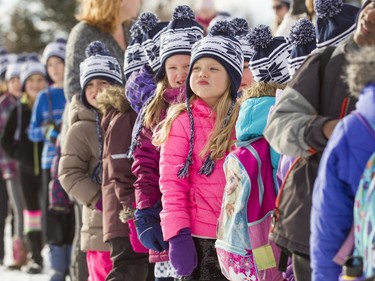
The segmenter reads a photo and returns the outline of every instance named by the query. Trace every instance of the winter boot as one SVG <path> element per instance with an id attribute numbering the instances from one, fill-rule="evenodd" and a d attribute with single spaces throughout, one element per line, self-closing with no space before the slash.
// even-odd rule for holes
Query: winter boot
<path id="1" fill-rule="evenodd" d="M 32 274 L 38 274 L 42 272 L 43 268 L 43 258 L 41 254 L 42 248 L 43 248 L 42 237 L 42 232 L 40 231 L 33 231 L 28 233 L 27 232 L 27 237 L 29 244 L 29 248 L 31 253 L 31 257 L 29 262 L 27 265 L 27 273 Z"/>
<path id="2" fill-rule="evenodd" d="M 22 266 L 26 264 L 27 262 L 28 249 L 25 243 L 22 239 L 18 237 L 14 237 L 13 239 L 13 243 L 12 247 L 13 251 L 13 256 L 14 262 L 10 265 L 6 268 L 9 270 L 20 270 Z"/>

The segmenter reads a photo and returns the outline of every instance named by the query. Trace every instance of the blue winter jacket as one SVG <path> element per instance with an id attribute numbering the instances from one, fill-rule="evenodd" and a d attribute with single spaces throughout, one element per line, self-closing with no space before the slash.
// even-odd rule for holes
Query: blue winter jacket
<path id="1" fill-rule="evenodd" d="M 60 125 L 66 101 L 64 95 L 64 90 L 61 88 L 49 88 L 49 92 L 45 91 L 41 92 L 37 97 L 34 104 L 31 118 L 28 131 L 28 135 L 29 139 L 33 142 L 38 142 L 43 141 L 44 143 L 42 154 L 42 158 L 41 163 L 42 169 L 49 169 L 51 166 L 52 160 L 56 153 L 55 146 L 45 138 L 45 133 L 43 127 L 44 123 L 50 121 L 51 117 L 50 115 L 52 114 L 52 118 L 55 124 Z"/>
<path id="2" fill-rule="evenodd" d="M 353 223 L 353 209 L 355 196 L 362 173 L 369 158 L 375 150 L 375 84 L 369 84 L 362 92 L 356 105 L 356 110 L 368 121 L 368 126 L 364 125 L 353 112 L 338 123 L 325 149 L 320 163 L 318 175 L 314 185 L 311 221 L 310 252 L 311 256 L 312 276 L 312 281 L 337 281 L 342 267 L 332 261 L 348 235 Z"/>

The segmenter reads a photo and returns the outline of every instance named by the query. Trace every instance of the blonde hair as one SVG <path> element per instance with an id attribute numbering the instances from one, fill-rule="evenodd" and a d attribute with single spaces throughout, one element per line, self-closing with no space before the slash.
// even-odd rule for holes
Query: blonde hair
<path id="1" fill-rule="evenodd" d="M 277 88 L 282 90 L 287 86 L 284 84 L 274 83 L 256 82 L 258 83 L 253 83 L 250 87 L 245 89 L 241 98 L 241 102 L 242 102 L 250 98 L 264 97 L 267 96 L 275 97 L 276 92 Z"/>
<path id="2" fill-rule="evenodd" d="M 96 27 L 103 32 L 114 33 L 118 25 L 121 24 L 120 14 L 120 10 L 121 0 L 79 0 L 81 3 L 81 9 L 80 13 L 76 16 L 77 20 L 87 22 L 87 23 Z"/>
<path id="3" fill-rule="evenodd" d="M 229 88 L 226 91 L 220 98 L 213 110 L 216 114 L 216 119 L 214 127 L 210 135 L 204 148 L 199 154 L 203 159 L 209 152 L 212 160 L 217 160 L 223 158 L 227 152 L 230 152 L 235 141 L 233 138 L 233 130 L 238 116 L 239 108 L 238 104 L 232 100 Z M 167 116 L 156 128 L 153 139 L 153 144 L 156 146 L 161 146 L 168 138 L 173 121 L 183 112 L 187 111 L 186 104 L 180 103 L 170 107 L 168 111 Z M 233 110 L 225 126 L 223 128 L 223 123 L 228 113 L 228 109 L 231 108 L 233 102 Z M 192 101 L 198 97 L 194 94 L 189 101 L 189 106 L 191 106 Z"/>

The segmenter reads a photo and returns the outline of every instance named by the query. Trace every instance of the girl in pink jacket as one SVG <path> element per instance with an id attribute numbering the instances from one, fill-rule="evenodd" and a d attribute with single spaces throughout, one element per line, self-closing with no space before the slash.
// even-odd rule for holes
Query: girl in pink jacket
<path id="1" fill-rule="evenodd" d="M 154 136 L 153 143 L 161 147 L 160 160 L 160 188 L 162 195 L 162 210 L 160 216 L 164 240 L 169 242 L 169 249 L 170 261 L 180 276 L 189 276 L 188 280 L 227 280 L 221 273 L 214 245 L 216 237 L 216 226 L 219 215 L 225 183 L 223 164 L 225 157 L 232 149 L 235 141 L 234 132 L 234 127 L 238 113 L 238 106 L 236 102 L 237 94 L 241 81 L 244 57 L 240 44 L 234 37 L 229 22 L 222 21 L 217 23 L 211 30 L 210 34 L 193 46 L 186 88 L 186 104 L 179 104 L 169 108 L 166 119 L 160 123 Z"/>
<path id="2" fill-rule="evenodd" d="M 159 214 L 161 210 L 161 195 L 159 187 L 159 164 L 160 152 L 151 142 L 154 128 L 165 118 L 168 108 L 173 104 L 182 102 L 186 98 L 185 91 L 185 83 L 189 68 L 192 45 L 203 37 L 203 28 L 194 20 L 195 16 L 192 10 L 187 5 L 175 7 L 172 19 L 166 29 L 161 35 L 160 64 L 160 68 L 156 74 L 157 85 L 154 96 L 148 100 L 141 113 L 139 129 L 135 125 L 133 143 L 138 143 L 134 150 L 134 162 L 132 166 L 132 171 L 137 178 L 134 184 L 136 201 L 135 222 L 139 238 L 143 245 L 150 249 L 150 262 L 155 264 L 155 274 L 156 280 L 173 280 L 176 275 L 175 271 L 168 262 L 168 243 L 163 240 Z"/>

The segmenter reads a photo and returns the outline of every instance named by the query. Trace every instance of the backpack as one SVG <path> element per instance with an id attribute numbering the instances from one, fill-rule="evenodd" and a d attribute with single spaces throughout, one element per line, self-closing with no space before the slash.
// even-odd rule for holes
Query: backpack
<path id="1" fill-rule="evenodd" d="M 269 281 L 278 280 L 283 280 L 282 274 L 277 269 L 277 263 L 280 253 L 280 249 L 268 239 L 272 216 L 275 206 L 276 192 L 273 178 L 269 143 L 261 137 L 237 144 L 237 149 L 228 155 L 224 164 L 224 170 L 226 182 L 217 230 L 217 239 L 215 245 L 221 270 L 224 276 L 230 280 L 265 280 Z"/>
<path id="2" fill-rule="evenodd" d="M 375 152 L 370 158 L 367 164 L 359 184 L 355 199 L 354 210 L 354 229 L 355 251 L 353 255 L 363 257 L 363 273 L 365 278 L 370 277 L 375 275 L 375 262 L 374 264 L 375 256 Z"/>

